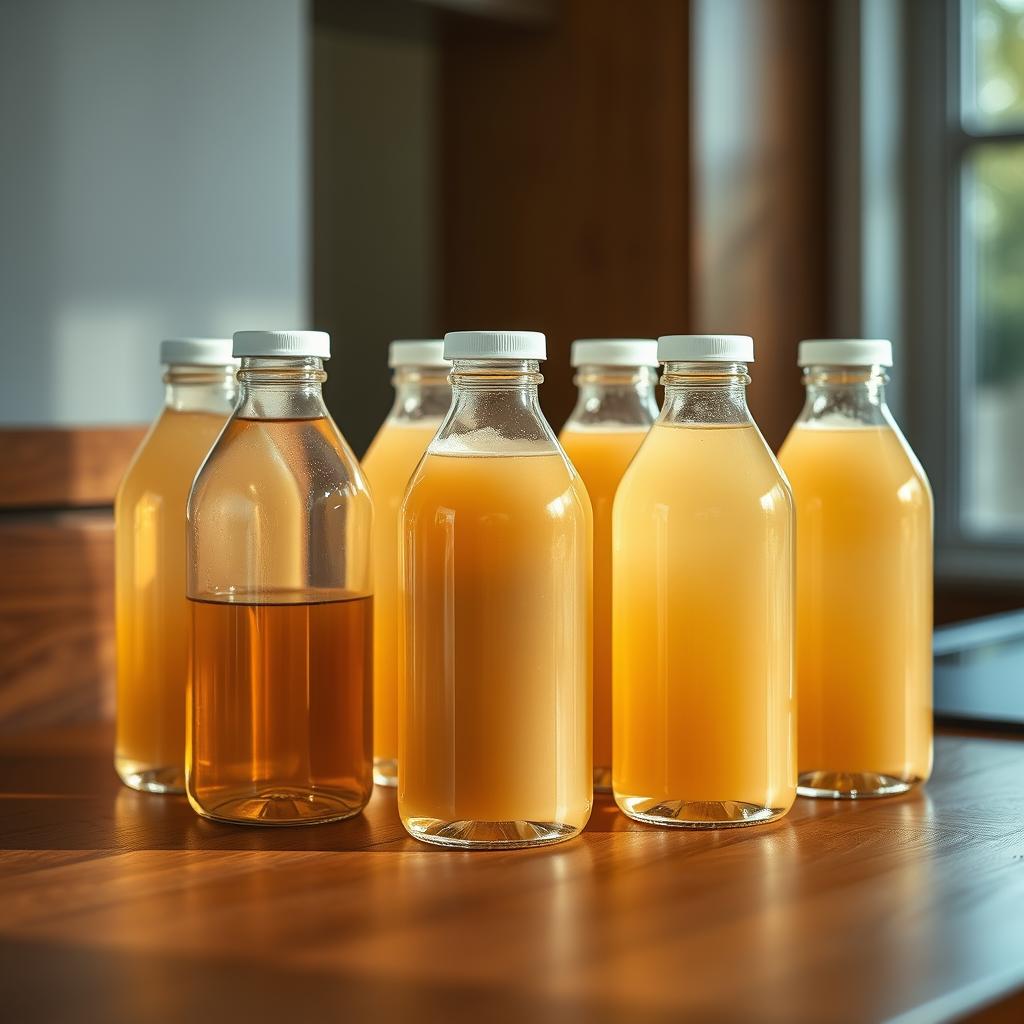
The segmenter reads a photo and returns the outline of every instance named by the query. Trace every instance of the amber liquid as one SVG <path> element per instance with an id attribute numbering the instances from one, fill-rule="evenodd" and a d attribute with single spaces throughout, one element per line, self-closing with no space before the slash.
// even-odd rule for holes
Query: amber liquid
<path id="1" fill-rule="evenodd" d="M 191 707 L 187 785 L 188 798 L 197 812 L 212 819 L 268 825 L 313 823 L 352 816 L 366 804 L 371 788 L 372 597 L 343 594 L 312 601 L 302 593 L 282 596 L 280 602 L 251 604 L 234 601 L 190 600 L 192 619 Z"/>
<path id="2" fill-rule="evenodd" d="M 591 618 L 591 529 L 589 505 L 582 483 L 560 454 L 547 451 L 534 455 L 427 455 L 418 469 L 403 506 L 406 655 L 404 685 L 400 695 L 399 809 L 408 831 L 427 841 L 456 846 L 515 846 L 558 841 L 575 835 L 589 819 L 592 797 L 590 694 Z"/>
<path id="3" fill-rule="evenodd" d="M 386 421 L 374 439 L 363 460 L 363 467 L 371 486 L 374 503 L 374 773 L 377 784 L 397 785 L 399 653 L 401 646 L 399 607 L 400 593 L 399 550 L 399 510 L 411 476 L 440 423 L 439 418 L 407 422 Z"/>
<path id="4" fill-rule="evenodd" d="M 850 428 L 797 424 L 779 454 L 793 488 L 799 526 L 797 541 L 797 684 L 799 696 L 799 762 L 801 795 L 854 797 L 898 793 L 929 777 L 932 765 L 932 497 L 925 474 L 899 433 L 887 426 L 855 425 Z"/>
<path id="5" fill-rule="evenodd" d="M 796 706 L 793 683 L 793 507 L 787 482 L 754 426 L 692 426 L 655 424 L 621 482 L 614 507 L 614 791 L 618 804 L 631 818 L 687 827 L 722 827 L 768 821 L 788 811 L 796 796 Z"/>
<path id="6" fill-rule="evenodd" d="M 185 569 L 185 507 L 194 476 L 226 420 L 227 414 L 167 410 L 161 414 L 121 483 L 116 500 L 117 718 L 115 766 L 124 783 L 136 788 L 159 792 L 184 790 L 185 730 L 185 700 L 188 650 Z"/>
<path id="7" fill-rule="evenodd" d="M 647 434 L 647 428 L 609 429 L 566 427 L 560 435 L 560 441 L 586 486 L 592 504 L 594 527 L 593 597 L 593 738 L 594 788 L 605 792 L 611 790 L 612 756 L 612 515 L 614 497 L 622 476 Z"/>

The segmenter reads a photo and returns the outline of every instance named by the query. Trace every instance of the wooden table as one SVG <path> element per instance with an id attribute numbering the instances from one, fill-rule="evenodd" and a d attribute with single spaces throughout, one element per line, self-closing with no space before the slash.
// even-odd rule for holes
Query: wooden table
<path id="1" fill-rule="evenodd" d="M 630 822 L 602 799 L 583 839 L 546 850 L 502 853 L 458 853 L 427 847 L 404 836 L 391 792 L 377 790 L 364 816 L 339 825 L 269 831 L 216 825 L 196 818 L 183 799 L 145 796 L 119 787 L 110 764 L 111 732 L 92 727 L 9 738 L 0 743 L 0 1012 L 4 1020 L 119 1021 L 478 1020 L 654 1021 L 687 1019 L 800 1021 L 945 1020 L 979 1012 L 983 1020 L 1024 1020 L 1024 740 L 950 734 L 938 737 L 936 777 L 921 793 L 855 805 L 801 800 L 786 819 L 764 827 L 699 834 L 654 829 Z"/>

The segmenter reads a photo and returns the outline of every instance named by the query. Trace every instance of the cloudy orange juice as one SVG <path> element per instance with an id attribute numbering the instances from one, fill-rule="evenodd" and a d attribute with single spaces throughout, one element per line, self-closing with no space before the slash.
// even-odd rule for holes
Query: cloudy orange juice
<path id="1" fill-rule="evenodd" d="M 577 369 L 578 402 L 561 432 L 560 441 L 587 488 L 594 516 L 593 745 L 595 791 L 610 791 L 612 754 L 611 663 L 612 631 L 611 596 L 612 553 L 612 507 L 619 481 L 658 414 L 654 391 L 657 380 L 657 342 L 645 339 L 582 339 L 572 343 L 571 362 Z"/>
<path id="2" fill-rule="evenodd" d="M 589 817 L 592 795 L 590 726 L 591 588 L 591 512 L 586 490 L 540 412 L 537 396 L 544 337 L 527 332 L 461 332 L 446 338 L 446 352 L 454 356 L 452 411 L 415 473 L 402 506 L 404 653 L 399 722 L 399 810 L 407 831 L 422 841 L 457 847 L 518 847 L 556 842 L 577 835 Z"/>
<path id="3" fill-rule="evenodd" d="M 793 488 L 799 523 L 797 569 L 797 680 L 800 699 L 799 744 L 800 794 L 830 797 L 865 797 L 901 792 L 930 776 L 932 760 L 932 498 L 927 478 L 889 413 L 884 397 L 885 366 L 891 365 L 891 345 L 883 340 L 803 342 L 799 351 L 808 390 L 807 404 L 779 454 Z"/>
<path id="4" fill-rule="evenodd" d="M 382 785 L 397 785 L 397 696 L 399 681 L 399 510 L 410 478 L 451 404 L 451 391 L 448 382 L 448 363 L 444 360 L 442 340 L 400 340 L 389 346 L 389 364 L 394 372 L 395 402 L 362 461 L 374 498 L 374 718 L 373 739 L 375 783 Z"/>
<path id="5" fill-rule="evenodd" d="M 188 609 L 185 594 L 185 507 L 193 479 L 231 412 L 237 394 L 230 339 L 174 339 L 161 343 L 161 361 L 167 366 L 165 407 L 135 455 L 115 498 L 116 544 L 117 720 L 115 766 L 122 781 L 133 788 L 155 792 L 184 791 Z"/>
<path id="6" fill-rule="evenodd" d="M 793 803 L 796 788 L 795 705 L 793 682 L 793 506 L 786 479 L 750 417 L 745 401 L 746 365 L 754 356 L 750 339 L 727 336 L 674 336 L 659 340 L 666 388 L 663 411 L 624 475 L 615 500 L 613 534 L 613 787 L 617 804 L 629 816 L 655 824 L 700 828 L 755 824 L 783 815 Z"/>

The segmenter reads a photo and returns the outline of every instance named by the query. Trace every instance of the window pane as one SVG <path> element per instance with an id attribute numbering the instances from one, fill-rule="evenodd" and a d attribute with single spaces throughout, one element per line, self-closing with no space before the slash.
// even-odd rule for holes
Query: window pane
<path id="1" fill-rule="evenodd" d="M 1012 127 L 1024 124 L 1024 0 L 965 0 L 964 97 L 966 119 L 975 127 L 982 130 Z"/>
<path id="2" fill-rule="evenodd" d="M 962 441 L 963 525 L 968 531 L 985 535 L 1024 535 L 1024 143 L 993 143 L 974 146 L 966 167 L 963 216 L 964 266 L 963 310 L 964 358 Z"/>

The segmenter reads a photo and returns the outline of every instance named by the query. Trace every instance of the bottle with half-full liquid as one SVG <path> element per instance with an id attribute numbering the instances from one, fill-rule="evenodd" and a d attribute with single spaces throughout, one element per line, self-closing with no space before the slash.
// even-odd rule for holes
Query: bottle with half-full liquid
<path id="1" fill-rule="evenodd" d="M 374 640 L 373 651 L 374 679 L 374 780 L 379 785 L 397 786 L 399 653 L 400 649 L 399 508 L 412 474 L 451 405 L 451 389 L 448 382 L 449 363 L 443 358 L 443 340 L 398 340 L 389 345 L 389 365 L 393 371 L 395 402 L 361 462 L 371 487 L 374 503 Z"/>
<path id="2" fill-rule="evenodd" d="M 898 428 L 885 401 L 886 369 L 892 365 L 891 343 L 883 340 L 822 340 L 801 342 L 798 352 L 807 392 L 805 405 L 779 455 L 793 489 L 799 526 L 797 548 L 797 685 L 800 699 L 798 757 L 800 795 L 833 798 L 871 797 L 903 792 L 928 778 L 932 767 L 932 494 L 923 469 Z"/>
<path id="3" fill-rule="evenodd" d="M 613 517 L 613 790 L 617 804 L 629 817 L 654 824 L 695 828 L 732 827 L 770 821 L 786 813 L 796 796 L 796 710 L 793 675 L 793 499 L 785 477 L 746 407 L 747 366 L 753 359 L 753 342 L 744 336 L 683 336 L 658 339 L 665 391 L 662 412 L 625 473 L 615 499 Z"/>
<path id="4" fill-rule="evenodd" d="M 571 362 L 576 371 L 577 403 L 558 438 L 585 483 L 592 506 L 594 525 L 593 648 L 593 750 L 595 791 L 611 791 L 612 737 L 611 693 L 611 630 L 612 506 L 620 479 L 659 413 L 654 393 L 657 382 L 657 341 L 642 339 L 581 339 L 572 343 Z"/>
<path id="5" fill-rule="evenodd" d="M 588 820 L 592 802 L 591 721 L 591 508 L 584 486 L 541 412 L 538 399 L 539 361 L 545 358 L 545 336 L 532 332 L 457 332 L 445 336 L 445 356 L 452 360 L 452 407 L 411 480 L 402 508 L 404 653 L 399 713 L 399 810 L 405 828 L 417 839 L 452 847 L 521 847 L 553 843 L 576 836 Z"/>
<path id="6" fill-rule="evenodd" d="M 115 500 L 117 683 L 115 768 L 124 783 L 141 791 L 184 792 L 188 609 L 185 593 L 185 509 L 193 478 L 229 416 L 236 397 L 235 368 L 230 339 L 190 338 L 163 341 L 160 350 L 166 388 L 164 408 L 147 434 L 121 482 Z"/>
<path id="7" fill-rule="evenodd" d="M 194 808 L 205 817 L 228 822 L 269 825 L 307 824 L 349 817 L 363 809 L 372 789 L 371 706 L 372 693 L 371 500 L 359 465 L 324 405 L 321 389 L 330 340 L 323 332 L 245 332 L 234 335 L 234 354 L 241 358 L 239 404 L 196 478 L 188 503 L 187 543 L 191 670 L 188 709 L 187 795 Z"/>

